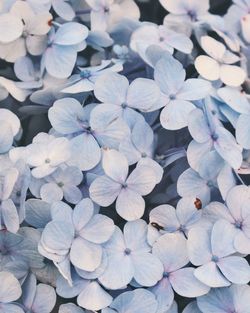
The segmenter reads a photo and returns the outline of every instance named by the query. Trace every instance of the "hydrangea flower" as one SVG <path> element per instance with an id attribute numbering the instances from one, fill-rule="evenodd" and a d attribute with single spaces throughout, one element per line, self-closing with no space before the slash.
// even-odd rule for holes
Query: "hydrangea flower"
<path id="1" fill-rule="evenodd" d="M 33 143 L 27 147 L 27 160 L 26 158 L 27 163 L 32 169 L 31 174 L 36 178 L 42 178 L 51 174 L 56 171 L 58 167 L 68 161 L 71 155 L 70 146 L 69 141 L 65 138 L 55 138 L 54 136 L 40 133 L 37 137 L 33 139 Z"/>
<path id="2" fill-rule="evenodd" d="M 243 254 L 249 254 L 250 250 L 250 240 L 248 232 L 249 224 L 250 209 L 249 194 L 249 187 L 245 186 L 237 186 L 229 190 L 226 199 L 226 206 L 218 202 L 214 202 L 210 203 L 204 212 L 205 216 L 213 221 L 219 219 L 223 219 L 228 225 L 229 229 L 231 228 L 231 235 L 229 232 L 227 237 L 231 237 L 233 241 L 235 249 L 239 252 Z"/>
<path id="3" fill-rule="evenodd" d="M 143 120 L 138 120 L 133 127 L 131 133 L 131 137 L 125 137 L 123 141 L 119 144 L 119 151 L 127 158 L 129 165 L 137 163 L 141 165 L 145 165 L 153 168 L 156 174 L 157 179 L 156 181 L 158 184 L 161 180 L 163 175 L 163 170 L 161 166 L 153 159 L 154 155 L 154 150 L 155 144 L 154 139 L 154 135 L 153 131 L 147 123 Z"/>
<path id="4" fill-rule="evenodd" d="M 150 289 L 156 296 L 158 303 L 158 312 L 165 312 L 172 305 L 174 298 L 174 291 L 182 296 L 191 298 L 198 297 L 207 293 L 211 289 L 199 281 L 194 275 L 195 268 L 189 267 L 183 267 L 189 263 L 189 260 L 187 250 L 187 241 L 179 234 L 166 234 L 162 236 L 154 243 L 152 253 L 160 259 L 164 267 L 164 271 L 162 279 L 157 284 L 157 285 Z"/>
<path id="5" fill-rule="evenodd" d="M 230 225 L 223 220 L 218 220 L 213 226 L 211 230 L 205 228 L 197 227 L 190 230 L 188 240 L 188 253 L 191 263 L 198 267 L 194 272 L 195 277 L 205 284 L 211 287 L 222 287 L 229 286 L 233 283 L 240 284 L 245 284 L 249 282 L 250 278 L 250 268 L 248 262 L 243 258 L 239 256 L 233 255 L 236 252 L 234 248 L 232 239 L 230 235 L 231 231 Z"/>
<path id="6" fill-rule="evenodd" d="M 56 30 L 53 28 L 49 31 L 47 48 L 43 54 L 43 58 L 42 63 L 45 68 L 50 75 L 57 78 L 66 78 L 70 76 L 74 67 L 77 57 L 77 52 L 85 49 L 86 45 L 85 39 L 87 38 L 88 34 L 88 28 L 80 23 L 73 22 L 69 22 L 62 25 Z"/>
<path id="7" fill-rule="evenodd" d="M 155 67 L 154 77 L 161 90 L 164 98 L 162 102 L 164 107 L 160 116 L 160 120 L 163 127 L 170 130 L 176 130 L 188 126 L 188 118 L 189 114 L 195 107 L 191 101 L 205 98 L 211 90 L 211 85 L 207 81 L 200 79 L 189 79 L 185 81 L 186 74 L 182 64 L 170 55 L 167 55 L 158 61 Z"/>
<path id="8" fill-rule="evenodd" d="M 228 130 L 223 127 L 221 122 L 213 115 L 208 107 L 207 102 L 202 109 L 195 109 L 190 115 L 188 125 L 189 130 L 192 136 L 197 143 L 199 147 L 208 151 L 213 149 L 226 161 L 235 169 L 237 169 L 241 166 L 242 160 L 242 148 L 236 141 L 234 137 Z M 196 122 L 199 121 L 199 123 Z"/>
<path id="9" fill-rule="evenodd" d="M 156 104 L 160 99 L 160 91 L 158 87 L 154 81 L 149 79 L 141 78 L 135 79 L 129 86 L 129 82 L 126 77 L 116 73 L 107 73 L 99 77 L 95 84 L 94 93 L 98 100 L 104 103 L 103 105 L 99 105 L 99 110 L 104 109 L 109 112 L 110 116 L 122 116 L 126 122 L 130 125 L 132 121 L 138 118 L 135 109 L 145 112 L 149 111 L 155 103 Z"/>
<path id="10" fill-rule="evenodd" d="M 147 242 L 147 225 L 145 221 L 141 220 L 135 220 L 137 221 L 126 222 L 123 232 L 116 226 L 115 230 L 110 240 L 106 243 L 104 247 L 108 257 L 108 263 L 105 271 L 99 278 L 99 280 L 104 287 L 111 289 L 119 289 L 124 287 L 131 282 L 133 278 L 139 285 L 148 287 L 156 284 L 161 279 L 163 272 L 163 267 L 158 257 L 150 253 L 151 249 Z"/>
<path id="11" fill-rule="evenodd" d="M 239 57 L 228 50 L 226 48 L 223 44 L 209 36 L 201 36 L 201 46 L 204 51 L 209 55 L 207 56 L 203 55 L 196 58 L 195 62 L 195 66 L 199 74 L 206 79 L 213 81 L 221 79 L 220 80 L 227 85 L 236 87 L 241 85 L 244 81 L 246 77 L 245 71 L 241 68 L 231 64 L 234 64 L 240 61 Z"/>
<path id="12" fill-rule="evenodd" d="M 191 197 L 181 198 L 178 202 L 176 209 L 170 205 L 162 205 L 158 206 L 151 211 L 149 215 L 149 219 L 150 223 L 148 226 L 148 242 L 151 244 L 161 236 L 167 233 L 179 233 L 184 235 L 184 237 L 188 237 L 189 230 L 196 226 L 200 222 L 202 215 L 201 209 L 203 205 L 201 199 Z"/>
<path id="13" fill-rule="evenodd" d="M 101 245 L 109 240 L 114 230 L 113 220 L 101 214 L 95 214 L 93 204 L 90 199 L 86 198 L 77 204 L 73 210 L 66 204 L 62 202 L 54 202 L 51 209 L 52 221 L 47 224 L 43 231 L 38 248 L 41 254 L 54 261 L 57 266 L 64 277 L 71 281 L 70 272 L 70 262 L 78 268 L 90 272 L 96 270 L 101 264 L 103 249 Z"/>
<path id="14" fill-rule="evenodd" d="M 64 197 L 66 201 L 70 203 L 77 204 L 82 199 L 82 194 L 80 190 L 77 186 L 81 183 L 83 179 L 83 175 L 79 168 L 75 167 L 68 166 L 63 169 L 59 167 L 55 172 L 41 180 L 35 183 L 36 186 L 32 187 L 31 190 L 38 189 L 38 197 L 47 202 L 51 203 L 55 201 L 61 201 Z M 34 195 L 36 196 L 36 191 Z"/>
<path id="15" fill-rule="evenodd" d="M 118 72 L 122 70 L 122 65 L 118 63 L 118 64 L 111 65 L 111 60 L 103 60 L 101 64 L 97 66 L 87 67 L 80 67 L 78 68 L 79 72 L 79 74 L 75 74 L 70 77 L 67 82 L 65 87 L 60 92 L 74 94 L 76 93 L 87 92 L 94 90 L 94 87 L 95 83 L 99 76 L 110 71 Z"/>
<path id="16" fill-rule="evenodd" d="M 44 37 L 49 31 L 51 27 L 50 21 L 53 19 L 52 15 L 48 12 L 35 13 L 28 3 L 19 0 L 14 3 L 9 12 L 1 15 L 0 18 L 0 56 L 8 62 L 15 62 L 18 58 L 26 55 L 26 50 L 33 55 L 40 55 L 43 51 L 43 43 L 46 37 Z"/>
<path id="17" fill-rule="evenodd" d="M 89 190 L 91 199 L 98 204 L 105 207 L 111 205 L 116 199 L 116 209 L 118 214 L 127 221 L 135 220 L 142 217 L 145 207 L 145 200 L 141 197 L 146 195 L 152 191 L 156 184 L 156 177 L 155 172 L 151 167 L 143 165 L 138 166 L 128 175 L 129 168 L 127 159 L 124 155 L 117 151 L 112 149 L 104 150 L 102 164 L 105 174 L 105 175 L 96 178 L 91 185 Z"/>
<path id="18" fill-rule="evenodd" d="M 54 129 L 59 133 L 63 135 L 68 135 L 70 139 L 70 144 L 72 153 L 69 164 L 77 166 L 82 170 L 89 170 L 95 167 L 101 159 L 101 151 L 100 146 L 115 148 L 118 144 L 129 131 L 127 125 L 120 119 L 114 119 L 111 117 L 106 116 L 105 112 L 99 112 L 95 110 L 95 104 L 90 104 L 84 107 L 75 99 L 67 98 L 55 101 L 53 106 L 49 111 L 49 119 Z M 101 122 L 98 118 L 102 118 Z"/>
<path id="19" fill-rule="evenodd" d="M 126 11 L 126 17 L 137 20 L 140 16 L 140 12 L 136 3 L 132 0 L 123 0 L 119 1 L 115 0 L 102 0 L 98 1 L 94 0 L 86 0 L 87 4 L 91 7 L 91 30 L 104 31 L 111 27 L 120 20 L 123 16 L 124 10 Z"/>
<path id="20" fill-rule="evenodd" d="M 19 300 L 17 299 L 22 295 L 22 290 L 20 284 L 13 274 L 9 273 L 10 272 L 1 271 L 0 274 L 1 283 L 0 292 L 0 303 L 1 311 L 3 312 L 7 312 L 24 313 L 24 312 L 20 306 L 13 301 Z"/>
<path id="21" fill-rule="evenodd" d="M 161 5 L 168 11 L 171 13 L 166 17 L 171 21 L 174 21 L 175 23 L 188 22 L 195 22 L 200 19 L 204 15 L 208 14 L 209 6 L 209 1 L 207 0 L 202 1 L 194 0 L 189 1 L 181 0 L 160 0 Z"/>
<path id="22" fill-rule="evenodd" d="M 175 49 L 182 52 L 187 54 L 191 53 L 193 46 L 192 41 L 184 34 L 178 33 L 173 30 L 169 29 L 166 25 L 162 25 L 158 26 L 154 24 L 146 23 L 134 31 L 131 37 L 130 47 L 131 47 L 133 51 L 137 52 L 147 63 L 148 61 L 147 55 L 146 53 L 148 48 L 153 45 L 158 47 L 165 51 L 169 52 L 169 53 L 173 54 L 174 50 Z"/>
<path id="23" fill-rule="evenodd" d="M 205 174 L 204 176 L 202 172 L 201 175 L 191 168 L 190 168 L 186 170 L 179 176 L 177 183 L 177 190 L 179 195 L 183 197 L 187 197 L 191 196 L 191 197 L 200 199 L 203 204 L 203 205 L 207 205 L 209 202 L 211 198 L 211 194 L 217 189 L 216 174 L 214 172 L 212 178 L 210 175 L 206 175 L 208 173 L 203 173 Z"/>

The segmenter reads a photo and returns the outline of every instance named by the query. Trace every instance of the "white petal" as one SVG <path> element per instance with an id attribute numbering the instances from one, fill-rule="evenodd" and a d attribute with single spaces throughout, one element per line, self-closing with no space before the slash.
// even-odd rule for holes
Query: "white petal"
<path id="1" fill-rule="evenodd" d="M 189 79 L 185 81 L 183 86 L 181 90 L 179 91 L 178 95 L 178 99 L 188 100 L 190 101 L 202 99 L 206 97 L 211 92 L 212 88 L 212 87 L 211 83 L 207 82 L 206 80 L 198 79 Z"/>
<path id="2" fill-rule="evenodd" d="M 187 247 L 187 241 L 182 235 L 177 233 L 178 234 L 166 234 L 157 239 L 153 246 L 153 254 L 157 256 L 160 259 L 164 266 L 164 270 L 168 272 L 172 272 L 177 270 L 185 266 L 189 261 Z"/>
<path id="3" fill-rule="evenodd" d="M 133 81 L 129 87 L 127 95 L 127 102 L 130 107 L 141 110 L 141 111 L 145 111 L 148 109 L 159 100 L 160 96 L 160 90 L 159 88 L 153 80 L 151 80 L 143 78 L 138 78 Z"/>
<path id="4" fill-rule="evenodd" d="M 222 275 L 217 266 L 215 262 L 210 262 L 206 264 L 199 267 L 195 269 L 194 274 L 196 278 L 206 285 L 214 288 L 230 286 L 231 283 Z"/>
<path id="5" fill-rule="evenodd" d="M 190 230 L 188 236 L 188 253 L 191 263 L 197 266 L 201 265 L 210 261 L 212 257 L 211 248 L 210 237 L 210 233 L 205 229 L 203 229 L 199 227 Z"/>
<path id="6" fill-rule="evenodd" d="M 103 161 L 102 159 L 103 168 L 107 176 L 108 176 L 118 183 L 124 183 L 127 177 L 128 171 L 128 162 L 126 158 L 119 152 L 115 150 L 111 149 L 105 149 L 103 153 Z"/>
<path id="7" fill-rule="evenodd" d="M 102 247 L 99 245 L 90 242 L 80 237 L 79 237 L 73 240 L 70 252 L 70 259 L 73 265 L 81 269 L 88 271 L 93 271 L 100 265 L 102 257 Z"/>
<path id="8" fill-rule="evenodd" d="M 98 79 L 95 84 L 94 93 L 97 99 L 101 101 L 101 102 L 120 105 L 125 102 L 126 102 L 126 96 L 129 85 L 129 83 L 126 77 L 118 74 L 116 73 L 106 73 L 108 74 L 101 75 Z"/>
<path id="9" fill-rule="evenodd" d="M 194 275 L 194 268 L 188 267 L 190 268 L 183 268 L 175 272 L 171 273 L 169 279 L 172 285 L 172 286 L 176 293 L 182 296 L 191 298 L 198 297 L 199 297 L 207 293 L 210 289 L 210 288 L 199 281 Z"/>
<path id="10" fill-rule="evenodd" d="M 18 281 L 13 274 L 3 271 L 1 272 L 0 273 L 1 286 L 0 289 L 0 300 L 2 303 L 6 303 L 17 300 L 21 295 L 22 291 L 20 285 Z"/>
<path id="11" fill-rule="evenodd" d="M 228 256 L 230 257 L 223 258 L 218 262 L 218 266 L 221 271 L 226 278 L 233 283 L 238 284 L 245 284 L 249 283 L 250 279 L 250 268 L 248 263 L 247 260 L 241 257 L 237 256 Z"/>
<path id="12" fill-rule="evenodd" d="M 114 224 L 112 220 L 108 217 L 104 215 L 99 214 L 95 214 L 88 224 L 79 232 L 80 236 L 91 242 L 99 244 L 106 242 L 112 235 L 114 231 Z"/>
<path id="13" fill-rule="evenodd" d="M 177 130 L 186 127 L 188 124 L 188 119 L 190 112 L 194 110 L 195 106 L 190 102 L 182 100 L 174 100 L 170 102 L 166 105 L 166 106 L 162 111 L 160 116 L 160 120 L 162 125 L 165 129 L 172 130 Z"/>
<path id="14" fill-rule="evenodd" d="M 216 60 L 221 61 L 226 51 L 226 49 L 224 45 L 218 41 L 213 38 L 209 36 L 202 36 L 201 39 L 201 45 L 204 51 L 209 55 Z"/>
<path id="15" fill-rule="evenodd" d="M 159 259 L 155 256 L 149 253 L 132 254 L 132 261 L 135 269 L 134 278 L 139 285 L 150 287 L 148 286 L 153 286 L 162 278 L 163 272 L 163 266 Z"/>
<path id="16" fill-rule="evenodd" d="M 118 289 L 122 288 L 128 284 L 132 279 L 134 275 L 134 269 L 131 258 L 130 257 L 125 255 L 123 250 L 119 253 L 112 253 L 108 254 L 108 265 L 103 275 L 102 275 L 98 278 L 102 285 L 107 288 L 112 289 Z"/>
<path id="17" fill-rule="evenodd" d="M 141 165 L 136 167 L 132 173 L 131 173 L 126 181 L 128 188 L 134 191 L 139 194 L 144 196 L 150 193 L 154 188 L 156 184 L 156 179 L 154 170 L 152 168 L 145 166 Z"/>
<path id="18" fill-rule="evenodd" d="M 49 203 L 53 202 L 54 201 L 58 201 L 62 200 L 63 196 L 63 192 L 61 188 L 54 183 L 47 183 L 42 186 L 40 191 L 41 199 Z"/>
<path id="19" fill-rule="evenodd" d="M 9 13 L 5 14 L 2 14 L 0 17 L 0 42 L 4 43 L 8 43 L 11 42 L 20 37 L 23 31 L 23 28 L 24 26 L 21 20 L 17 17 L 11 14 L 7 14 Z"/>
<path id="20" fill-rule="evenodd" d="M 32 305 L 32 310 L 34 310 L 36 312 L 46 313 L 52 311 L 56 303 L 56 294 L 53 287 L 43 284 L 38 284 L 36 288 L 36 293 L 34 301 Z"/>
<path id="21" fill-rule="evenodd" d="M 58 78 L 65 78 L 69 77 L 72 72 L 73 69 L 76 61 L 77 55 L 76 49 L 72 46 L 66 46 L 53 45 L 53 46 L 48 48 L 45 53 L 44 58 L 45 56 L 45 63 L 46 69 L 51 76 Z"/>
<path id="22" fill-rule="evenodd" d="M 59 45 L 74 45 L 78 44 L 84 40 L 85 40 L 88 35 L 88 28 L 85 26 L 79 23 L 74 22 L 70 22 L 62 25 L 57 31 L 53 42 Z M 65 48 L 64 46 L 63 49 Z"/>
<path id="23" fill-rule="evenodd" d="M 116 209 L 118 214 L 124 219 L 128 221 L 132 221 L 140 218 L 143 216 L 145 207 L 145 202 L 143 198 L 136 192 L 128 188 L 123 188 L 120 193 L 117 199 L 116 204 Z"/>
<path id="24" fill-rule="evenodd" d="M 112 301 L 112 297 L 95 281 L 93 281 L 85 287 L 83 291 L 81 292 L 77 298 L 77 301 L 78 305 L 88 310 L 100 310 L 110 305 Z"/>
<path id="25" fill-rule="evenodd" d="M 91 199 L 98 204 L 105 207 L 108 206 L 113 203 L 119 194 L 121 190 L 121 185 L 113 181 L 113 180 L 106 176 L 102 176 L 97 178 L 96 178 L 90 186 L 89 190 Z"/>
<path id="26" fill-rule="evenodd" d="M 202 55 L 202 56 L 197 57 L 195 60 L 195 67 L 199 74 L 206 79 L 213 81 L 218 80 L 220 77 L 220 68 L 219 63 L 215 60 L 207 56 Z"/>
<path id="27" fill-rule="evenodd" d="M 246 75 L 245 71 L 241 68 L 237 66 L 229 65 L 222 65 L 220 69 L 220 78 L 222 81 L 224 83 L 229 86 L 236 87 L 237 87 L 244 83 L 245 79 L 246 79 Z"/>

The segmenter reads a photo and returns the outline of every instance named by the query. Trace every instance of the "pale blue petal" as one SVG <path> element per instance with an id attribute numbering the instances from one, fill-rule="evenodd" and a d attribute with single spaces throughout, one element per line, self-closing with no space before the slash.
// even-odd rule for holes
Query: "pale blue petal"
<path id="1" fill-rule="evenodd" d="M 178 93 L 177 98 L 179 99 L 192 101 L 202 99 L 209 95 L 212 89 L 212 87 L 211 83 L 205 80 L 201 79 L 189 79 L 184 82 L 184 84 L 182 88 Z"/>
<path id="2" fill-rule="evenodd" d="M 85 171 L 89 170 L 93 168 L 97 165 L 101 158 L 101 151 L 99 146 L 96 140 L 91 134 L 84 133 L 78 136 L 77 136 L 70 140 L 72 157 L 71 158 L 68 162 L 69 166 L 70 165 L 76 166 L 83 171 Z"/>
<path id="3" fill-rule="evenodd" d="M 107 73 L 105 74 L 100 76 L 96 82 L 95 84 L 94 93 L 97 99 L 102 102 L 120 105 L 123 103 L 126 103 L 126 98 L 127 92 L 129 85 L 129 83 L 126 77 L 118 74 L 116 73 Z"/>
<path id="4" fill-rule="evenodd" d="M 59 78 L 65 78 L 69 77 L 72 72 L 73 69 L 77 58 L 77 53 L 76 49 L 72 46 L 65 46 L 53 45 L 52 47 L 48 48 L 44 56 L 44 60 L 46 69 L 49 74 L 54 77 Z"/>
<path id="5" fill-rule="evenodd" d="M 176 293 L 184 297 L 192 298 L 201 296 L 208 293 L 210 289 L 209 287 L 199 281 L 194 275 L 194 268 L 189 267 L 187 268 L 183 268 L 178 270 L 170 275 L 169 279 L 172 286 Z"/>
<path id="6" fill-rule="evenodd" d="M 162 111 L 160 116 L 160 120 L 162 125 L 165 129 L 172 130 L 177 130 L 185 127 L 188 126 L 188 119 L 190 114 L 195 108 L 195 107 L 191 102 L 183 100 L 175 99 L 177 100 L 171 100 Z"/>
<path id="7" fill-rule="evenodd" d="M 84 289 L 79 295 L 77 298 L 77 304 L 82 307 L 88 310 L 100 310 L 110 305 L 113 299 L 108 293 L 108 292 L 103 289 L 96 281 L 92 281 Z"/>
<path id="8" fill-rule="evenodd" d="M 83 131 L 80 121 L 84 121 L 86 117 L 83 108 L 80 103 L 76 100 L 72 98 L 65 98 L 63 99 L 57 100 L 49 110 L 48 115 L 51 124 L 56 131 L 62 134 L 72 134 L 79 131 Z"/>
<path id="9" fill-rule="evenodd" d="M 240 145 L 246 149 L 250 149 L 250 125 L 249 121 L 250 119 L 250 115 L 242 114 L 238 119 L 236 126 L 236 137 L 237 141 Z"/>
<path id="10" fill-rule="evenodd" d="M 218 94 L 224 102 L 234 110 L 239 113 L 244 114 L 250 114 L 250 110 L 249 103 L 246 96 L 237 89 L 236 88 L 228 87 L 223 87 L 225 88 L 220 88 L 217 92 L 219 93 Z"/>
<path id="11" fill-rule="evenodd" d="M 235 236 L 235 228 L 232 224 L 225 220 L 220 219 L 216 222 L 213 227 L 211 237 L 211 241 L 212 251 L 213 255 L 214 255 L 220 258 L 227 256 L 234 253 L 235 249 L 233 244 Z"/>
<path id="12" fill-rule="evenodd" d="M 218 262 L 218 266 L 221 271 L 226 278 L 233 283 L 238 284 L 245 284 L 249 283 L 250 279 L 250 267 L 246 259 L 243 258 L 238 256 L 228 256 L 230 257 L 223 258 Z"/>
<path id="13" fill-rule="evenodd" d="M 208 286 L 215 288 L 221 287 L 230 286 L 231 284 L 223 275 L 218 268 L 215 262 L 210 262 L 208 263 L 203 265 L 195 269 L 194 274 L 197 279 Z"/>
<path id="14" fill-rule="evenodd" d="M 129 188 L 122 188 L 120 192 L 117 199 L 116 204 L 116 209 L 118 214 L 124 219 L 128 221 L 132 221 L 140 218 L 143 216 L 145 208 L 145 202 L 141 195 L 139 194 L 135 191 Z"/>
<path id="15" fill-rule="evenodd" d="M 185 78 L 186 74 L 184 69 L 183 68 L 182 64 L 175 59 L 169 54 L 169 56 L 165 56 L 158 61 L 155 67 L 155 71 L 154 76 L 155 80 L 159 86 L 162 92 L 169 96 L 169 95 L 174 94 L 175 94 L 180 90 L 183 85 Z"/>
<path id="16" fill-rule="evenodd" d="M 48 285 L 42 284 L 38 284 L 36 289 L 36 293 L 33 304 L 32 305 L 32 310 L 35 312 L 43 313 L 47 313 L 52 311 L 56 303 L 56 294 L 54 288 Z"/>
<path id="17" fill-rule="evenodd" d="M 116 298 L 111 305 L 111 308 L 114 308 L 117 312 L 122 313 L 129 313 L 127 312 L 134 313 L 142 312 L 145 313 L 156 313 L 157 307 L 157 302 L 154 295 L 150 292 L 144 289 L 137 289 L 137 290 L 125 292 Z"/>
<path id="18" fill-rule="evenodd" d="M 72 244 L 70 252 L 70 259 L 73 265 L 81 269 L 88 271 L 93 271 L 101 264 L 102 254 L 102 247 L 99 245 L 90 242 L 80 237 L 76 237 L 78 238 L 75 238 Z"/>
<path id="19" fill-rule="evenodd" d="M 91 242 L 98 244 L 104 243 L 105 242 L 109 240 L 112 235 L 114 231 L 114 225 L 113 220 L 108 217 L 104 215 L 98 214 L 97 214 L 93 216 L 93 217 L 79 233 L 81 237 Z"/>
<path id="20" fill-rule="evenodd" d="M 0 300 L 2 303 L 6 303 L 17 300 L 21 295 L 22 292 L 21 287 L 18 281 L 13 274 L 3 271 L 1 272 L 0 273 L 1 284 L 0 289 Z"/>
<path id="21" fill-rule="evenodd" d="M 152 107 L 160 98 L 160 90 L 159 88 L 153 80 L 151 80 L 143 78 L 138 78 L 133 81 L 129 87 L 127 95 L 127 104 L 132 108 L 137 109 L 142 111 L 146 111 Z"/>
<path id="22" fill-rule="evenodd" d="M 180 234 L 166 234 L 157 239 L 153 246 L 153 254 L 157 256 L 162 262 L 164 267 L 164 271 L 169 273 L 177 270 L 185 266 L 189 262 L 186 239 Z"/>
<path id="23" fill-rule="evenodd" d="M 62 25 L 57 31 L 54 39 L 53 42 L 54 43 L 58 45 L 67 45 L 65 46 L 75 45 L 85 40 L 88 34 L 88 28 L 85 26 L 79 23 L 74 22 L 70 22 Z M 64 46 L 63 49 L 65 48 Z"/>
<path id="24" fill-rule="evenodd" d="M 189 231 L 188 242 L 188 253 L 191 263 L 197 266 L 204 264 L 210 261 L 212 257 L 211 245 L 210 240 L 210 233 L 205 229 L 203 229 L 199 227 L 195 227 Z"/>
<path id="25" fill-rule="evenodd" d="M 98 204 L 105 207 L 108 206 L 113 203 L 119 194 L 121 190 L 122 186 L 106 176 L 102 176 L 95 179 L 90 186 L 89 190 L 91 199 Z"/>

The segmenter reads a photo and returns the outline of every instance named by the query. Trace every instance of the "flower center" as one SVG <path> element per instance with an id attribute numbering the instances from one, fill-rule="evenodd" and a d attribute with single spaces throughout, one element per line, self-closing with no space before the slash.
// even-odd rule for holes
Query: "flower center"
<path id="1" fill-rule="evenodd" d="M 236 228 L 241 229 L 242 229 L 242 223 L 243 225 L 242 221 L 237 220 L 237 222 L 236 220 L 234 224 Z"/>
<path id="2" fill-rule="evenodd" d="M 48 164 L 52 161 L 48 158 L 46 160 L 45 158 L 45 163 Z"/>
<path id="3" fill-rule="evenodd" d="M 210 180 L 207 182 L 207 186 L 210 188 L 214 186 L 213 182 Z"/>
<path id="4" fill-rule="evenodd" d="M 122 184 L 122 188 L 127 188 L 127 186 L 128 186 L 126 182 Z"/>
<path id="5" fill-rule="evenodd" d="M 213 141 L 217 141 L 219 137 L 218 134 L 214 133 L 211 135 L 211 137 Z"/>
<path id="6" fill-rule="evenodd" d="M 127 248 L 124 250 L 124 254 L 126 255 L 130 255 L 131 253 L 131 249 Z"/>
<path id="7" fill-rule="evenodd" d="M 91 72 L 88 70 L 84 70 L 80 72 L 80 77 L 84 79 L 87 79 L 91 77 Z"/>
<path id="8" fill-rule="evenodd" d="M 214 255 L 213 254 L 211 261 L 216 262 L 214 263 L 218 263 L 219 260 L 218 256 Z"/>

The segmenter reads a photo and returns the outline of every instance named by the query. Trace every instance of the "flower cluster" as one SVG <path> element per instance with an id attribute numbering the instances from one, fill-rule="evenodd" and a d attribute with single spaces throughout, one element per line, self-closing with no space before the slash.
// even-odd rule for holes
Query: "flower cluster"
<path id="1" fill-rule="evenodd" d="M 217 15 L 210 0 L 154 0 L 153 5 L 166 15 L 163 22 L 156 16 L 158 23 L 142 21 L 140 9 L 150 4 L 144 0 L 0 0 L 0 294 L 0 313 L 88 313 L 250 313 L 250 189 L 248 185 L 250 168 L 250 0 L 233 0 L 223 14 Z"/>

